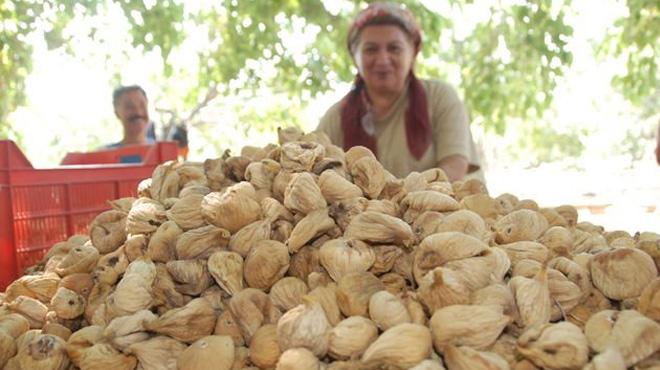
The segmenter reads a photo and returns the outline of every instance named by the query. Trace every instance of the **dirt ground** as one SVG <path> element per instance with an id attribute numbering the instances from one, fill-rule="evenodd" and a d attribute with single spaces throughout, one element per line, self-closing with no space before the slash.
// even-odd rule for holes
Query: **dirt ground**
<path id="1" fill-rule="evenodd" d="M 604 227 L 607 231 L 624 230 L 632 234 L 638 231 L 648 231 L 660 233 L 660 167 L 653 163 L 648 163 L 625 169 L 615 163 L 602 163 L 601 165 L 585 171 L 563 169 L 555 165 L 550 165 L 529 169 L 490 169 L 485 173 L 490 194 L 496 196 L 505 192 L 511 193 L 522 199 L 526 198 L 535 200 L 541 207 L 550 207 L 568 204 L 575 206 L 579 212 L 579 221 L 588 221 Z"/>

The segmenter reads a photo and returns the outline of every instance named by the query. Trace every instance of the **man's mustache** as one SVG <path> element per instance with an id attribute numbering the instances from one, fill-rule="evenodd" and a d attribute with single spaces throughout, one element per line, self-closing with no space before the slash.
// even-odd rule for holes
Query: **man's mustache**
<path id="1" fill-rule="evenodd" d="M 129 122 L 134 122 L 138 120 L 145 120 L 145 122 L 148 118 L 146 116 L 142 115 L 134 115 L 129 117 Z"/>

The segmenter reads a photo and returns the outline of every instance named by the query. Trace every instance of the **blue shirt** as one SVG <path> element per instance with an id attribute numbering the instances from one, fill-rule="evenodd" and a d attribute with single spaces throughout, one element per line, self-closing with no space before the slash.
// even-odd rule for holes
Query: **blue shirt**
<path id="1" fill-rule="evenodd" d="M 98 150 L 118 149 L 125 146 L 121 141 L 114 143 L 103 146 Z M 155 139 L 148 137 L 147 137 L 146 141 L 147 141 L 146 145 L 152 145 L 156 143 Z"/>

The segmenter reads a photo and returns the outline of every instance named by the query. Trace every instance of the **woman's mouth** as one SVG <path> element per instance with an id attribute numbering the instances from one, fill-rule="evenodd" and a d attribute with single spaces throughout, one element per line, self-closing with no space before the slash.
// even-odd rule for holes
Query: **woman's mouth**
<path id="1" fill-rule="evenodd" d="M 383 78 L 387 78 L 390 74 L 392 72 L 388 71 L 375 71 L 376 78 L 377 77 L 383 79 Z"/>

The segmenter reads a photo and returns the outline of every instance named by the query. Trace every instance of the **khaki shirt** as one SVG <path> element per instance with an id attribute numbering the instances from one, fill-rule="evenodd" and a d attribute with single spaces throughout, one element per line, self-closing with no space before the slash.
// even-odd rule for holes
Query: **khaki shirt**
<path id="1" fill-rule="evenodd" d="M 430 122 L 433 134 L 432 144 L 419 161 L 410 152 L 408 148 L 405 130 L 405 114 L 408 103 L 408 90 L 397 99 L 390 111 L 382 118 L 375 121 L 375 130 L 378 159 L 387 170 L 397 177 L 402 178 L 414 171 L 421 172 L 428 169 L 437 167 L 439 161 L 451 155 L 460 154 L 468 160 L 469 166 L 468 173 L 472 173 L 480 169 L 480 163 L 469 127 L 465 108 L 452 86 L 444 82 L 432 80 L 420 80 L 425 89 L 428 105 Z M 321 119 L 317 131 L 326 132 L 333 144 L 343 147 L 343 135 L 341 127 L 341 101 L 332 106 Z"/>

